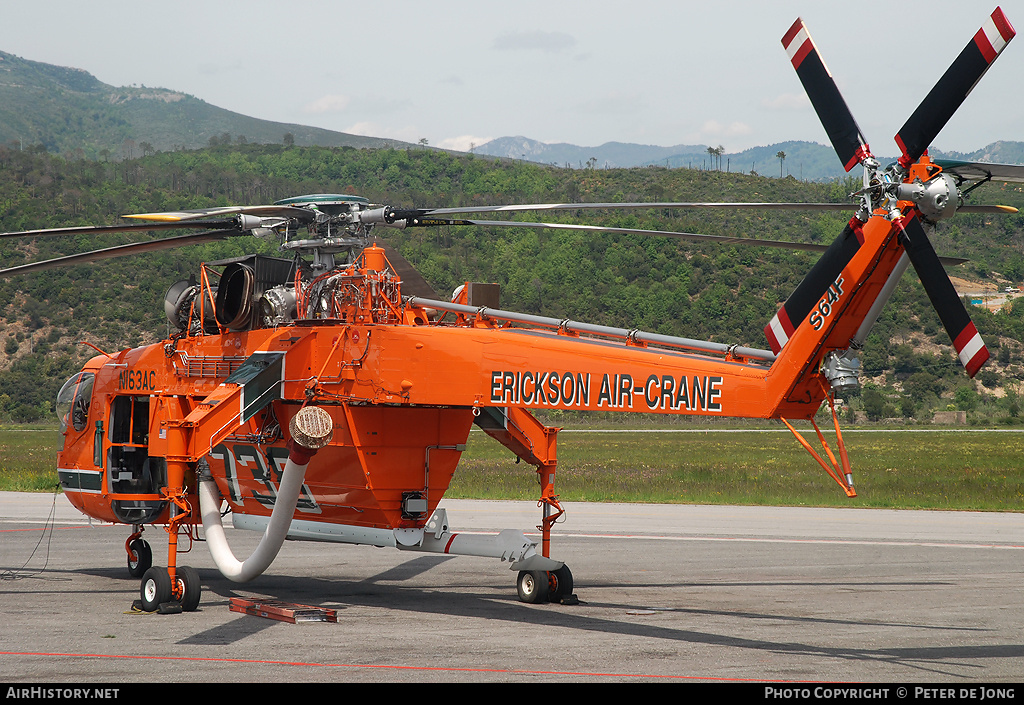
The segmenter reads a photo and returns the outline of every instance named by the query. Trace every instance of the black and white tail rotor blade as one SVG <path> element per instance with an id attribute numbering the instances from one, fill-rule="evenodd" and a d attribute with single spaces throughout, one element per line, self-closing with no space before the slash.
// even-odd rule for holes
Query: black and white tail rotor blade
<path id="1" fill-rule="evenodd" d="M 809 34 L 805 23 L 798 18 L 783 37 L 782 42 L 802 84 L 842 164 L 847 171 L 871 156 L 869 147 L 849 108 Z"/>
<path id="2" fill-rule="evenodd" d="M 827 291 L 835 290 L 841 293 L 841 273 L 857 253 L 863 243 L 863 237 L 857 219 L 851 219 L 837 238 L 827 249 L 811 270 L 764 328 L 765 335 L 773 352 L 777 353 L 784 347 L 799 325 L 808 315 Z"/>
<path id="3" fill-rule="evenodd" d="M 967 97 L 977 83 L 1016 33 L 998 6 L 958 56 L 895 136 L 895 140 L 903 153 L 900 162 L 904 167 L 916 162 Z"/>
<path id="4" fill-rule="evenodd" d="M 920 221 L 916 216 L 902 221 L 901 241 L 918 275 L 927 294 L 951 340 L 961 363 L 972 379 L 989 357 L 989 352 L 933 248 Z"/>

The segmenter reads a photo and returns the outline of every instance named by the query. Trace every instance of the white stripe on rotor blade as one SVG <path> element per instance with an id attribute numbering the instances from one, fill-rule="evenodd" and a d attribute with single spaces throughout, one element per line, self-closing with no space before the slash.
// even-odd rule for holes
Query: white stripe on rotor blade
<path id="1" fill-rule="evenodd" d="M 810 39 L 806 29 L 806 26 L 802 24 L 800 30 L 786 48 L 788 56 L 791 62 L 804 43 Z"/>
<path id="2" fill-rule="evenodd" d="M 780 349 L 786 345 L 789 337 L 779 319 L 778 314 L 770 320 L 770 326 L 772 331 L 776 338 Z"/>
<path id="3" fill-rule="evenodd" d="M 991 16 L 983 23 L 981 28 L 993 49 L 997 55 L 1001 52 L 1008 42 L 1008 40 L 1004 39 Z"/>
<path id="4" fill-rule="evenodd" d="M 958 353 L 959 358 L 963 366 L 967 366 L 974 357 L 985 345 L 980 333 L 976 333 Z"/>

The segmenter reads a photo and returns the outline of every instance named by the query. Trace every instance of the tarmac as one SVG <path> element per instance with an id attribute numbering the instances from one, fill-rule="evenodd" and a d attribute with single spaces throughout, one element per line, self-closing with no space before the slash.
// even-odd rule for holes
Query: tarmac
<path id="1" fill-rule="evenodd" d="M 571 567 L 579 604 L 524 604 L 517 599 L 514 571 L 495 559 L 416 554 L 370 547 L 288 541 L 266 574 L 240 585 L 221 577 L 203 543 L 182 544 L 178 563 L 198 568 L 204 593 L 198 611 L 166 616 L 132 611 L 140 582 L 128 576 L 123 546 L 129 527 L 91 524 L 61 496 L 0 492 L 0 682 L 62 685 L 168 683 L 470 682 L 883 683 L 1015 683 L 1024 671 L 1024 514 L 678 505 L 566 504 L 565 522 L 556 526 L 551 554 Z M 442 501 L 454 531 L 489 532 L 515 527 L 535 534 L 541 515 L 535 502 Z M 231 597 L 299 603 L 336 611 L 337 622 L 288 623 L 230 611 Z M 257 544 L 258 534 L 227 529 L 235 554 L 243 558 Z M 158 566 L 166 563 L 166 533 L 157 526 L 146 530 Z"/>

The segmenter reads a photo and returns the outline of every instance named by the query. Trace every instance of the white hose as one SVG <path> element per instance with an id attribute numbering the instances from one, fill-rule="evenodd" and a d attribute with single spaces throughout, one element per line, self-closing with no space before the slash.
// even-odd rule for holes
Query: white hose
<path id="1" fill-rule="evenodd" d="M 224 576 L 234 582 L 246 582 L 263 573 L 275 559 L 287 535 L 300 493 L 308 463 L 298 465 L 289 457 L 284 468 L 270 520 L 258 546 L 244 562 L 237 561 L 227 542 L 220 515 L 221 496 L 214 479 L 207 479 L 200 482 L 200 507 L 207 545 L 218 568 Z"/>
<path id="2" fill-rule="evenodd" d="M 224 576 L 235 582 L 247 582 L 265 571 L 276 557 L 288 533 L 309 462 L 317 450 L 327 445 L 333 436 L 333 420 L 327 412 L 315 406 L 307 406 L 300 409 L 288 424 L 292 441 L 289 445 L 289 456 L 282 473 L 272 514 L 259 544 L 247 560 L 241 563 L 237 560 L 227 543 L 220 516 L 221 495 L 213 478 L 201 478 L 199 490 L 201 514 L 207 543 L 215 563 Z"/>

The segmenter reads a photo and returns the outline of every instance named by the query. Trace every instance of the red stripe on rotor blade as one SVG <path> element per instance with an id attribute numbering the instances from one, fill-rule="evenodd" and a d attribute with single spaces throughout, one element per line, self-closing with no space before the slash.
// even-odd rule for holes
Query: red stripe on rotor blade
<path id="1" fill-rule="evenodd" d="M 858 242 L 862 247 L 866 240 L 863 230 L 864 223 L 860 222 L 858 218 L 852 218 L 849 224 Z"/>
<path id="2" fill-rule="evenodd" d="M 791 321 L 787 311 L 782 307 L 777 314 L 779 321 L 787 335 L 791 337 L 796 328 Z"/>
<path id="3" fill-rule="evenodd" d="M 774 353 L 779 353 L 792 335 L 795 329 L 787 312 L 783 306 L 765 327 L 764 332 L 771 348 Z M 776 323 L 785 337 L 785 340 L 780 340 L 774 329 Z"/>
<path id="4" fill-rule="evenodd" d="M 792 62 L 794 68 L 799 68 L 806 57 L 810 54 L 814 47 L 809 37 L 801 46 L 800 48 L 793 57 Z"/>
<path id="5" fill-rule="evenodd" d="M 958 357 L 969 375 L 972 379 L 989 358 L 990 354 L 973 321 L 969 321 L 967 325 L 956 337 L 953 343 Z M 966 354 L 971 356 L 965 359 Z"/>
<path id="6" fill-rule="evenodd" d="M 801 30 L 803 28 L 804 24 L 801 18 L 797 18 L 793 24 L 785 34 L 782 39 L 782 44 L 787 50 L 792 41 Z"/>
<path id="7" fill-rule="evenodd" d="M 969 376 L 969 377 L 974 378 L 977 373 L 989 358 L 989 352 L 987 348 L 983 346 L 965 366 L 965 369 Z"/>
<path id="8" fill-rule="evenodd" d="M 965 366 L 966 371 L 971 378 L 975 377 L 977 373 L 989 358 L 989 352 L 984 346 Z"/>
<path id="9" fill-rule="evenodd" d="M 901 157 L 897 160 L 900 165 L 905 168 L 909 168 L 911 162 L 908 155 L 908 150 L 900 134 L 897 134 L 894 138 L 901 152 Z"/>
<path id="10" fill-rule="evenodd" d="M 962 351 L 973 338 L 979 334 L 972 320 L 970 321 L 966 327 L 959 333 L 953 343 L 958 354 Z"/>
<path id="11" fill-rule="evenodd" d="M 991 15 L 992 20 L 1004 41 L 1008 42 L 1015 36 L 1016 32 L 999 6 Z"/>
<path id="12" fill-rule="evenodd" d="M 983 29 L 979 29 L 974 38 L 974 42 L 980 51 L 986 62 L 990 64 L 994 61 L 998 54 L 990 42 Z"/>
<path id="13" fill-rule="evenodd" d="M 865 159 L 872 156 L 869 145 L 863 144 L 858 146 L 853 155 L 846 164 L 844 164 L 845 171 L 849 172 L 849 171 L 860 163 Z"/>

